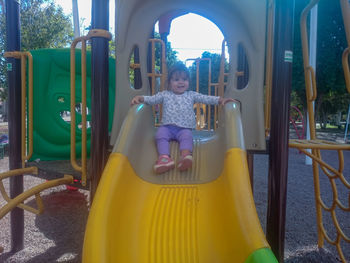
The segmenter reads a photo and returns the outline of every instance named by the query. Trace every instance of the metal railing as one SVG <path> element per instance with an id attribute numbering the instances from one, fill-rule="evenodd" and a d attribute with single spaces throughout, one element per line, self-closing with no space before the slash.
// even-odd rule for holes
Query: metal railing
<path id="1" fill-rule="evenodd" d="M 0 174 L 0 192 L 3 198 L 6 202 L 5 206 L 0 207 L 0 220 L 7 214 L 15 208 L 19 208 L 38 215 L 42 213 L 44 209 L 44 205 L 41 197 L 40 192 L 49 188 L 64 184 L 69 184 L 73 183 L 73 177 L 69 175 L 66 175 L 62 178 L 51 180 L 38 185 L 31 188 L 25 191 L 13 198 L 10 198 L 6 191 L 3 183 L 3 179 L 21 175 L 34 174 L 38 174 L 38 167 L 28 167 L 26 168 L 16 169 L 5 172 Z M 31 206 L 25 205 L 24 201 L 33 196 L 35 196 L 36 208 Z M 2 246 L 0 246 L 0 254 L 4 250 Z"/>
<path id="2" fill-rule="evenodd" d="M 199 82 L 200 76 L 199 72 L 200 62 L 204 61 L 208 61 L 208 81 L 207 85 L 208 91 L 208 95 L 220 96 L 223 97 L 224 95 L 224 90 L 227 83 L 224 78 L 229 74 L 225 72 L 225 64 L 226 60 L 225 53 L 225 46 L 226 42 L 224 39 L 222 42 L 222 46 L 220 62 L 220 67 L 218 81 L 217 83 L 213 82 L 211 78 L 212 74 L 212 70 L 211 66 L 212 62 L 210 58 L 190 58 L 185 61 L 194 61 L 196 68 L 196 92 L 200 92 L 199 87 Z M 195 106 L 196 110 L 196 130 L 203 130 L 206 126 L 208 131 L 212 129 L 216 130 L 218 122 L 218 105 L 213 105 L 215 106 L 202 104 L 197 103 Z M 213 128 L 211 124 L 212 112 L 211 107 L 214 107 Z M 235 76 L 238 76 L 245 73 L 243 72 L 237 72 Z"/>
<path id="3" fill-rule="evenodd" d="M 8 203 L 0 208 L 0 219 L 13 209 L 17 207 L 36 214 L 41 214 L 44 208 L 42 200 L 40 196 L 40 192 L 46 189 L 59 185 L 73 183 L 73 177 L 69 175 L 66 175 L 62 178 L 48 181 L 43 183 L 23 192 L 14 198 L 10 198 L 6 191 L 2 180 L 8 178 L 21 175 L 29 174 L 34 175 L 38 174 L 38 167 L 29 167 L 25 168 L 26 163 L 31 157 L 33 153 L 33 58 L 30 52 L 11 51 L 13 52 L 5 52 L 4 56 L 19 59 L 21 60 L 21 152 L 22 168 L 0 173 L 0 192 L 3 198 Z M 36 208 L 23 204 L 23 202 L 32 196 L 35 196 L 37 207 Z M 28 97 L 27 94 L 27 78 L 28 80 Z M 27 62 L 28 64 L 28 79 L 27 76 Z"/>
<path id="4" fill-rule="evenodd" d="M 348 47 L 344 50 L 342 57 L 342 63 L 344 71 L 344 74 L 347 91 L 350 93 L 350 80 L 349 63 L 350 43 L 350 6 L 348 0 L 340 0 L 340 3 L 343 17 L 344 25 Z"/>
<path id="5" fill-rule="evenodd" d="M 71 99 L 70 103 L 71 119 L 70 126 L 71 124 L 71 164 L 73 168 L 77 171 L 82 173 L 81 180 L 81 184 L 86 187 L 87 175 L 87 116 L 86 79 L 86 42 L 92 38 L 101 37 L 111 40 L 112 36 L 108 31 L 100 29 L 93 29 L 85 36 L 74 39 L 71 45 L 70 54 L 71 82 L 70 80 L 71 88 Z M 76 72 L 75 67 L 75 50 L 76 46 L 80 41 L 82 45 L 81 48 L 81 113 L 82 117 L 81 126 L 81 134 L 82 132 L 81 141 L 81 165 L 77 164 L 76 153 L 76 115 L 75 111 L 76 103 L 76 95 L 75 76 Z"/>
<path id="6" fill-rule="evenodd" d="M 342 230 L 336 215 L 336 208 L 346 212 L 350 212 L 350 206 L 345 206 L 338 197 L 337 181 L 346 187 L 350 191 L 350 184 L 343 175 L 344 161 L 343 150 L 350 150 L 350 144 L 341 144 L 324 140 L 317 140 L 316 134 L 313 104 L 317 96 L 316 80 L 313 67 L 309 63 L 309 53 L 307 36 L 307 16 L 310 11 L 320 0 L 311 0 L 302 13 L 300 21 L 304 70 L 305 84 L 307 100 L 307 108 L 309 117 L 310 135 L 311 140 L 290 140 L 289 147 L 296 148 L 312 159 L 316 207 L 316 211 L 318 231 L 318 246 L 323 248 L 324 240 L 336 247 L 342 262 L 346 262 L 341 246 L 341 240 L 350 243 L 350 237 L 345 234 Z M 333 192 L 333 202 L 329 207 L 323 202 L 320 189 L 319 167 L 328 178 Z M 338 168 L 334 168 L 322 159 L 320 150 L 333 150 L 338 152 L 338 157 L 339 163 Z M 336 233 L 336 237 L 332 240 L 324 226 L 322 215 L 322 211 L 330 212 Z M 348 1 L 340 0 L 342 9 L 348 44 L 350 39 L 349 18 L 350 11 Z M 343 52 L 343 63 L 345 75 L 345 79 L 347 84 L 347 89 L 350 93 L 349 84 L 349 74 L 348 61 L 349 47 Z M 311 148 L 311 153 L 306 150 Z"/>
<path id="7" fill-rule="evenodd" d="M 21 148 L 22 168 L 26 167 L 25 166 L 25 162 L 29 160 L 33 153 L 33 59 L 31 53 L 27 52 L 14 51 L 12 52 L 5 52 L 4 56 L 19 59 L 21 60 Z M 26 69 L 27 67 L 27 60 L 28 62 L 28 101 L 27 98 L 27 87 L 26 89 L 27 81 L 26 83 L 27 77 Z M 26 119 L 27 107 L 28 109 L 28 119 L 26 123 Z"/>
<path id="8" fill-rule="evenodd" d="M 208 117 L 206 114 L 207 110 L 206 112 L 207 105 L 196 103 L 194 106 L 196 110 L 196 130 L 200 130 L 204 128 L 206 123 L 207 123 L 209 130 L 211 127 L 211 111 L 209 107 L 208 108 Z M 194 62 L 196 66 L 196 92 L 200 92 L 199 87 L 200 89 L 200 73 L 199 75 L 200 69 L 200 63 L 204 61 L 208 61 L 208 83 L 207 81 L 208 94 L 211 94 L 211 86 L 212 88 L 213 84 L 211 81 L 212 70 L 211 69 L 211 59 L 209 58 L 193 58 L 189 59 L 186 59 L 186 63 L 188 61 L 194 61 Z M 218 92 L 215 88 L 214 93 Z M 214 124 L 216 119 L 214 116 Z"/>
<path id="9" fill-rule="evenodd" d="M 152 62 L 151 67 L 151 72 L 147 75 L 151 80 L 151 94 L 153 95 L 157 93 L 156 86 L 156 78 L 160 78 L 160 86 L 159 91 L 163 91 L 165 89 L 167 77 L 166 54 L 165 43 L 160 39 L 148 39 L 151 44 L 151 56 Z M 211 58 L 190 58 L 185 61 L 194 61 L 196 64 L 196 91 L 199 92 L 199 63 L 202 61 L 208 61 L 209 68 L 208 79 L 208 94 L 216 96 L 223 96 L 224 90 L 225 85 L 226 87 L 225 77 L 229 74 L 225 72 L 225 45 L 226 41 L 223 39 L 222 45 L 222 49 L 220 67 L 219 79 L 218 83 L 211 82 Z M 210 120 L 211 118 L 211 105 L 195 104 L 196 112 L 196 129 L 199 130 L 206 126 L 208 130 L 212 129 Z M 161 67 L 160 72 L 156 72 L 155 53 L 155 46 L 158 42 L 161 46 Z M 214 105 L 214 131 L 217 127 L 218 113 L 218 107 Z M 160 105 L 159 110 L 159 119 L 155 123 L 155 125 L 159 125 L 162 115 L 162 105 Z M 130 66 L 131 69 L 136 69 L 140 68 L 140 63 L 131 63 Z M 157 111 L 155 106 L 152 107 L 154 116 L 158 113 L 155 112 Z M 238 76 L 244 74 L 244 72 L 237 72 L 236 75 Z"/>
<path id="10" fill-rule="evenodd" d="M 165 44 L 163 40 L 159 39 L 148 39 L 151 44 L 151 50 L 152 66 L 151 71 L 148 75 L 152 80 L 151 90 L 152 94 L 156 93 L 155 87 L 156 83 L 156 78 L 159 77 L 161 81 L 160 84 L 160 91 L 164 90 L 166 82 L 167 74 L 166 50 Z M 156 48 L 155 47 L 156 43 L 159 43 L 161 46 L 161 69 L 159 73 L 156 72 L 156 68 L 155 55 Z"/>
<path id="11" fill-rule="evenodd" d="M 153 95 L 160 91 L 162 91 L 165 89 L 167 78 L 167 72 L 166 51 L 166 47 L 164 41 L 160 39 L 156 39 L 152 38 L 154 39 L 148 39 L 151 44 L 151 71 L 147 75 L 151 80 L 151 94 Z M 155 118 L 155 125 L 158 126 L 162 118 L 162 105 L 158 106 L 157 104 L 156 106 L 152 106 L 153 115 L 156 117 L 157 114 L 159 114 L 159 118 Z M 160 70 L 158 73 L 156 70 L 156 43 L 160 44 L 161 48 L 161 57 Z M 139 63 L 132 63 L 128 66 L 133 70 L 138 69 L 141 67 Z M 160 83 L 159 90 L 156 90 L 156 85 L 157 81 L 155 79 L 160 78 Z"/>
<path id="12" fill-rule="evenodd" d="M 73 177 L 69 175 L 66 175 L 62 178 L 47 181 L 34 187 L 30 189 L 25 191 L 12 199 L 9 197 L 6 191 L 2 180 L 8 178 L 20 175 L 34 174 L 38 174 L 38 167 L 29 167 L 27 168 L 17 169 L 6 172 L 0 174 L 0 192 L 2 196 L 7 203 L 4 206 L 0 208 L 0 219 L 4 217 L 8 212 L 17 207 L 36 214 L 41 214 L 44 208 L 42 200 L 40 194 L 43 190 L 56 186 L 64 184 L 69 184 L 73 183 Z M 31 196 L 35 196 L 37 208 L 31 207 L 22 203 L 27 199 L 31 197 Z"/>

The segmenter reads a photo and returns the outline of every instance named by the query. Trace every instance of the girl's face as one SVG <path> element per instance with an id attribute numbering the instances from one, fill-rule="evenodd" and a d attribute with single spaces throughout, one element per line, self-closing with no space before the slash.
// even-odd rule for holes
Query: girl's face
<path id="1" fill-rule="evenodd" d="M 171 92 L 172 91 L 176 94 L 183 94 L 189 87 L 189 80 L 185 73 L 183 72 L 175 72 L 172 76 L 169 84 Z"/>

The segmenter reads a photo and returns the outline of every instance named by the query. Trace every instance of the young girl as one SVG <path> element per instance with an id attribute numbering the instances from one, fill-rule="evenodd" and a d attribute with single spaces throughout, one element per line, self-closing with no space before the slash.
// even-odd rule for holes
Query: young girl
<path id="1" fill-rule="evenodd" d="M 235 101 L 235 99 L 204 95 L 193 91 L 188 91 L 190 74 L 186 66 L 181 63 L 177 63 L 169 70 L 168 77 L 168 90 L 160 92 L 152 96 L 137 96 L 132 99 L 131 104 L 133 105 L 141 103 L 145 103 L 149 105 L 163 104 L 162 124 L 158 129 L 155 136 L 159 158 L 154 166 L 155 172 L 159 174 L 166 172 L 175 167 L 175 163 L 170 156 L 169 144 L 172 139 L 178 141 L 181 156 L 177 166 L 180 171 L 188 170 L 192 165 L 192 151 L 193 145 L 192 130 L 196 125 L 196 120 L 193 105 L 196 103 L 201 103 L 213 105 L 224 104 L 230 101 Z"/>

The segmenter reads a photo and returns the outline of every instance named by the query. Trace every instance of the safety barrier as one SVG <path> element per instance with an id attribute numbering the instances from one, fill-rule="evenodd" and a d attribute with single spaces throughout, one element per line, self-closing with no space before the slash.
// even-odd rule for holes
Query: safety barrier
<path id="1" fill-rule="evenodd" d="M 344 75 L 345 79 L 346 87 L 349 93 L 350 93 L 350 80 L 349 63 L 350 41 L 350 6 L 348 1 L 346 0 L 340 0 L 344 24 L 344 28 L 345 30 L 348 47 L 344 50 L 342 58 L 342 63 L 344 71 Z"/>
<path id="2" fill-rule="evenodd" d="M 21 146 L 22 168 L 26 167 L 25 166 L 25 162 L 29 160 L 33 153 L 33 59 L 31 53 L 27 52 L 14 51 L 12 52 L 5 52 L 4 56 L 19 59 L 21 60 L 21 142 Z M 26 82 L 27 78 L 26 71 L 27 59 L 28 61 L 28 102 L 27 99 L 26 86 Z M 28 125 L 26 125 L 26 106 L 28 106 Z M 27 148 L 27 140 L 28 142 L 28 151 Z M 25 137 L 28 133 L 28 138 Z"/>
<path id="3" fill-rule="evenodd" d="M 151 80 L 151 94 L 153 95 L 165 89 L 167 76 L 166 52 L 165 43 L 160 39 L 149 39 L 151 46 L 151 72 L 147 75 Z M 208 61 L 209 68 L 208 73 L 208 95 L 223 96 L 224 90 L 226 84 L 225 77 L 229 74 L 225 72 L 225 45 L 226 41 L 223 39 L 222 45 L 222 49 L 220 63 L 219 79 L 217 83 L 211 82 L 211 58 L 190 58 L 185 61 L 193 61 L 196 65 L 196 91 L 199 92 L 199 63 L 202 61 Z M 214 105 L 214 115 L 213 117 L 214 121 L 213 129 L 210 120 L 211 118 L 211 105 L 196 104 L 194 107 L 196 108 L 196 129 L 199 130 L 203 129 L 207 126 L 208 130 L 215 129 L 217 128 L 218 114 L 218 107 Z M 155 46 L 158 42 L 161 46 L 161 63 L 160 72 L 156 72 L 155 53 L 156 49 Z M 162 105 L 159 108 L 153 105 L 153 112 L 154 116 L 159 115 L 154 124 L 158 126 L 161 120 L 162 114 Z M 130 67 L 132 70 L 141 68 L 139 63 L 131 63 Z M 161 78 L 159 90 L 156 89 L 156 78 Z M 244 75 L 244 72 L 237 72 L 235 76 L 240 76 Z"/>
<path id="4" fill-rule="evenodd" d="M 340 144 L 335 142 L 331 142 L 323 140 L 317 140 L 316 135 L 314 115 L 313 103 L 316 98 L 317 94 L 316 80 L 313 67 L 309 63 L 309 59 L 307 33 L 307 16 L 309 12 L 320 0 L 311 0 L 302 13 L 300 22 L 305 80 L 306 93 L 307 97 L 307 107 L 309 116 L 310 136 L 311 140 L 290 140 L 289 147 L 296 148 L 312 159 L 316 206 L 318 233 L 318 246 L 323 248 L 324 240 L 336 247 L 342 262 L 346 262 L 341 246 L 342 240 L 350 244 L 350 237 L 343 232 L 336 216 L 336 208 L 346 212 L 350 212 L 350 202 L 348 206 L 344 205 L 338 198 L 338 191 L 336 182 L 340 181 L 346 188 L 350 190 L 350 184 L 343 175 L 344 161 L 343 150 L 350 150 L 350 144 Z M 319 168 L 320 167 L 329 180 L 333 193 L 333 201 L 332 205 L 328 206 L 323 202 L 320 189 Z M 322 159 L 320 150 L 333 150 L 338 152 L 339 165 L 337 170 Z M 322 216 L 322 210 L 330 213 L 336 232 L 336 238 L 332 241 L 324 226 Z M 340 0 L 342 9 L 348 42 L 350 38 L 349 23 L 349 16 L 350 10 L 348 1 Z M 348 84 L 350 79 L 348 75 L 349 73 L 346 61 L 344 70 L 345 72 L 345 78 Z M 348 61 L 348 48 L 344 51 L 343 58 L 343 66 L 344 64 L 344 55 Z M 311 148 L 311 153 L 306 150 Z M 348 85 L 346 89 L 350 92 Z"/>
<path id="5" fill-rule="evenodd" d="M 151 50 L 152 66 L 151 71 L 148 75 L 152 80 L 151 90 L 152 94 L 156 94 L 155 86 L 156 82 L 156 78 L 159 77 L 161 81 L 160 86 L 161 90 L 164 90 L 167 76 L 167 72 L 166 51 L 165 42 L 160 39 L 149 39 L 149 42 L 151 42 Z M 155 62 L 156 58 L 156 56 L 155 52 L 156 50 L 155 46 L 158 42 L 161 46 L 161 68 L 160 73 L 156 73 L 156 66 Z"/>
<path id="6" fill-rule="evenodd" d="M 211 128 L 211 110 L 210 105 L 206 105 L 198 103 L 197 102 L 194 106 L 196 110 L 196 130 L 202 130 L 206 125 L 207 124 L 209 131 Z M 200 80 L 199 82 L 200 76 L 199 77 L 200 67 L 200 63 L 204 61 L 208 61 L 208 80 L 207 84 L 208 92 L 209 95 L 213 95 L 211 90 L 213 86 L 214 88 L 214 95 L 217 96 L 218 92 L 216 83 L 212 83 L 211 78 L 212 73 L 211 64 L 211 59 L 209 58 L 196 58 L 192 59 L 186 59 L 186 63 L 188 61 L 194 61 L 194 62 L 196 66 L 196 92 L 200 92 L 199 88 L 200 86 Z M 217 115 L 216 117 L 217 111 L 215 106 L 214 111 L 214 124 L 217 119 Z M 207 113 L 206 109 L 208 106 L 208 115 L 205 113 Z M 214 130 L 216 126 L 217 125 L 214 125 Z"/>
<path id="7" fill-rule="evenodd" d="M 44 209 L 43 201 L 39 193 L 49 188 L 64 184 L 69 184 L 73 183 L 73 177 L 69 175 L 65 175 L 63 178 L 47 181 L 43 183 L 29 189 L 25 191 L 13 198 L 10 198 L 5 189 L 3 182 L 4 179 L 9 178 L 15 176 L 31 174 L 38 174 L 38 167 L 27 167 L 29 168 L 24 168 L 12 170 L 0 174 L 0 192 L 3 198 L 7 203 L 2 207 L 0 209 L 0 220 L 8 213 L 15 208 L 19 208 L 30 212 L 38 215 L 42 213 Z M 23 202 L 34 195 L 35 197 L 37 208 L 32 207 L 24 204 Z M 3 251 L 3 247 L 0 246 L 0 253 L 4 252 Z"/>
<path id="8" fill-rule="evenodd" d="M 147 75 L 151 81 L 151 94 L 153 95 L 160 91 L 162 91 L 165 89 L 167 77 L 167 71 L 166 52 L 166 48 L 165 44 L 163 40 L 153 38 L 149 40 L 151 47 L 151 71 Z M 152 106 L 153 116 L 155 116 L 155 125 L 158 127 L 162 118 L 162 105 L 156 105 Z M 156 67 L 156 44 L 160 44 L 161 47 L 160 70 L 161 71 L 157 72 Z M 134 70 L 136 69 L 140 69 L 140 63 L 130 63 L 130 68 Z M 156 85 L 157 83 L 156 78 L 160 78 L 159 90 L 157 90 Z"/>
<path id="9" fill-rule="evenodd" d="M 220 62 L 220 68 L 219 73 L 218 82 L 212 82 L 211 75 L 212 77 L 212 63 L 211 58 L 190 58 L 185 61 L 194 61 L 196 68 L 196 92 L 200 92 L 199 88 L 200 80 L 199 71 L 201 61 L 208 61 L 208 81 L 207 85 L 208 91 L 208 95 L 219 96 L 224 97 L 224 90 L 227 83 L 224 78 L 229 74 L 225 70 L 225 64 L 226 60 L 225 53 L 225 48 L 226 42 L 224 39 L 222 42 Z M 210 130 L 215 130 L 218 126 L 218 106 L 206 105 L 197 103 L 195 106 L 196 110 L 196 130 L 201 130 L 205 129 Z M 211 107 L 214 107 L 213 125 L 212 127 L 211 121 L 212 115 L 211 117 L 212 112 Z M 237 72 L 235 76 L 242 76 L 245 72 Z"/>
<path id="10" fill-rule="evenodd" d="M 17 207 L 36 214 L 41 214 L 44 208 L 42 200 L 39 193 L 46 189 L 56 186 L 64 184 L 69 184 L 73 183 L 73 177 L 69 175 L 66 175 L 62 178 L 47 181 L 32 188 L 22 193 L 15 197 L 16 198 L 11 199 L 6 192 L 2 180 L 8 178 L 15 176 L 21 175 L 34 174 L 38 174 L 38 167 L 29 167 L 27 168 L 17 169 L 6 172 L 0 174 L 0 192 L 2 196 L 7 203 L 7 204 L 0 208 L 0 219 L 4 217 L 8 212 Z M 22 203 L 31 196 L 35 196 L 37 208 L 35 208 Z"/>
<path id="11" fill-rule="evenodd" d="M 4 206 L 0 208 L 0 220 L 8 213 L 15 208 L 19 208 L 35 214 L 41 214 L 44 209 L 42 198 L 40 196 L 40 192 L 46 189 L 63 184 L 69 184 L 73 183 L 73 177 L 69 175 L 65 175 L 63 178 L 47 181 L 30 189 L 25 191 L 13 198 L 10 198 L 5 189 L 3 182 L 4 179 L 16 176 L 31 175 L 38 175 L 38 167 L 29 167 L 25 168 L 27 162 L 31 157 L 33 153 L 33 59 L 30 52 L 11 51 L 13 52 L 5 52 L 4 56 L 8 58 L 9 57 L 21 60 L 21 152 L 22 168 L 8 171 L 0 174 L 0 192 L 3 198 L 7 202 Z M 23 202 L 34 195 L 35 197 L 37 208 L 26 205 Z M 28 80 L 28 97 L 27 94 L 27 78 Z M 28 79 L 27 76 L 27 63 L 28 65 Z M 0 247 L 0 253 L 4 250 Z"/>
<path id="12" fill-rule="evenodd" d="M 86 187 L 87 175 L 87 114 L 86 110 L 87 106 L 86 93 L 86 42 L 92 38 L 101 37 L 111 40 L 112 36 L 111 33 L 105 30 L 99 29 L 93 29 L 85 36 L 74 39 L 71 45 L 71 59 L 70 63 L 71 67 L 71 101 L 70 105 L 71 119 L 71 164 L 74 169 L 82 173 L 81 184 Z M 81 160 L 81 165 L 77 164 L 76 153 L 76 125 L 75 127 L 76 117 L 75 108 L 76 104 L 75 75 L 75 50 L 76 46 L 80 41 L 82 45 L 81 50 L 81 93 L 82 100 L 81 104 L 82 120 L 81 124 L 82 140 L 81 145 L 82 143 Z"/>

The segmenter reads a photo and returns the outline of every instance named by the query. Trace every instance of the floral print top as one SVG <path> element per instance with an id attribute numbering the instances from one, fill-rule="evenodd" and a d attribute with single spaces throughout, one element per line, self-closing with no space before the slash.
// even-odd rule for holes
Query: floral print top
<path id="1" fill-rule="evenodd" d="M 187 91 L 181 94 L 177 94 L 171 91 L 163 91 L 151 96 L 144 96 L 144 102 L 149 105 L 163 104 L 162 125 L 175 125 L 179 127 L 192 129 L 196 127 L 196 122 L 195 113 L 193 107 L 194 103 L 200 103 L 213 105 L 217 105 L 219 102 L 219 97 L 215 96 L 211 96 L 205 95 L 192 91 Z"/>

